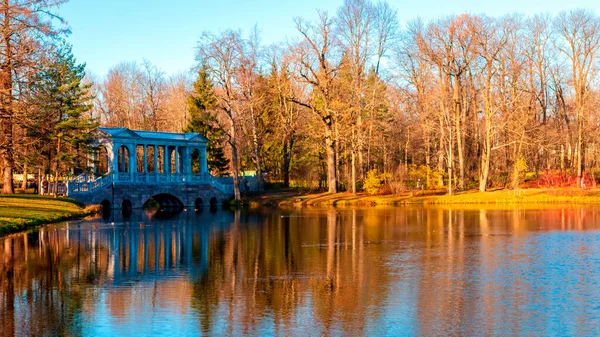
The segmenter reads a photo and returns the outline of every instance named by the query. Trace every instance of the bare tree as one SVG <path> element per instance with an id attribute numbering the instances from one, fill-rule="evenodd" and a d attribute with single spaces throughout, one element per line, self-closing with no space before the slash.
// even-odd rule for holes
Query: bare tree
<path id="1" fill-rule="evenodd" d="M 219 34 L 203 33 L 198 44 L 198 61 L 202 64 L 206 64 L 211 75 L 216 84 L 216 94 L 218 98 L 218 108 L 221 113 L 221 128 L 225 131 L 231 150 L 231 158 L 234 187 L 234 196 L 237 201 L 241 199 L 239 184 L 239 140 L 240 124 L 242 116 L 241 105 L 240 101 L 241 97 L 239 79 L 236 75 L 239 69 L 242 58 L 242 51 L 243 41 L 239 32 L 229 30 Z"/>
<path id="2" fill-rule="evenodd" d="M 555 28 L 562 41 L 558 45 L 559 50 L 567 56 L 571 64 L 571 73 L 575 98 L 575 104 L 577 127 L 576 162 L 577 170 L 577 175 L 580 186 L 583 187 L 583 173 L 585 161 L 583 158 L 585 153 L 585 138 L 584 133 L 587 103 L 590 98 L 590 85 L 595 77 L 597 70 L 596 65 L 597 61 L 596 54 L 600 45 L 600 19 L 592 13 L 586 10 L 579 9 L 560 13 L 556 19 L 555 24 Z"/>
<path id="3" fill-rule="evenodd" d="M 325 12 L 319 12 L 319 20 L 316 25 L 306 22 L 299 18 L 296 19 L 296 27 L 305 39 L 294 47 L 296 60 L 299 64 L 299 79 L 311 88 L 313 96 L 311 100 L 294 100 L 294 102 L 311 110 L 320 120 L 324 128 L 327 169 L 328 189 L 329 193 L 336 193 L 337 189 L 335 128 L 336 124 L 336 113 L 333 108 L 334 95 L 333 88 L 335 79 L 342 66 L 342 60 L 337 54 L 332 34 L 332 21 Z"/>
<path id="4" fill-rule="evenodd" d="M 141 89 L 142 89 L 144 110 L 146 110 L 144 114 L 145 124 L 150 126 L 153 131 L 158 131 L 161 120 L 161 116 L 160 115 L 163 110 L 165 99 L 165 86 L 166 86 L 163 72 L 155 66 L 151 64 L 148 60 L 144 60 L 142 64 Z"/>

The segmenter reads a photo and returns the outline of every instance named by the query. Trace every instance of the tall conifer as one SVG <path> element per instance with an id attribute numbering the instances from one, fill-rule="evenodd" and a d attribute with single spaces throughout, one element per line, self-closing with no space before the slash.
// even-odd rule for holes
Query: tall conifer
<path id="1" fill-rule="evenodd" d="M 207 157 L 208 167 L 212 174 L 219 176 L 223 176 L 229 172 L 229 161 L 225 156 L 224 150 L 222 145 L 224 134 L 223 130 L 218 126 L 216 114 L 214 110 L 216 103 L 216 99 L 213 89 L 213 85 L 210 81 L 206 65 L 198 71 L 198 78 L 194 84 L 194 92 L 188 98 L 188 109 L 190 114 L 190 118 L 188 124 L 184 130 L 186 132 L 197 132 L 208 138 L 209 142 L 207 145 Z"/>

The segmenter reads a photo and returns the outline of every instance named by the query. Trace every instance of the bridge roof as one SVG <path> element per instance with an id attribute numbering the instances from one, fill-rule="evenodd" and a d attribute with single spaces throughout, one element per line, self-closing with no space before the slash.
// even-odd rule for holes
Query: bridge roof
<path id="1" fill-rule="evenodd" d="M 184 133 L 161 132 L 137 130 L 131 130 L 127 128 L 115 128 L 101 127 L 98 129 L 110 138 L 122 140 L 131 139 L 142 139 L 166 142 L 190 142 L 207 143 L 208 139 L 196 132 Z"/>

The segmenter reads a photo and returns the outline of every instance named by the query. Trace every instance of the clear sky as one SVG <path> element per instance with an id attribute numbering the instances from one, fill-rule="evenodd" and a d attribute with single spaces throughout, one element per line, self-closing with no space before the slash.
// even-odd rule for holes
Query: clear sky
<path id="1" fill-rule="evenodd" d="M 194 49 L 199 36 L 204 31 L 218 31 L 230 28 L 248 31 L 256 24 L 261 32 L 263 43 L 271 43 L 297 37 L 292 18 L 299 16 L 311 20 L 316 18 L 316 9 L 326 10 L 332 15 L 344 0 L 151 0 L 71 0 L 59 9 L 59 14 L 68 22 L 72 32 L 69 40 L 73 45 L 73 50 L 79 62 L 86 62 L 88 72 L 101 76 L 105 75 L 109 68 L 122 61 L 140 61 L 145 58 L 161 68 L 165 73 L 170 74 L 188 70 L 194 63 Z M 552 13 L 574 8 L 585 8 L 600 12 L 600 1 L 596 0 L 445 0 L 388 0 L 398 11 L 401 25 L 419 16 L 426 19 L 467 12 L 475 14 L 484 13 L 491 16 L 499 16 L 507 13 L 518 12 L 528 14 L 545 12 Z"/>

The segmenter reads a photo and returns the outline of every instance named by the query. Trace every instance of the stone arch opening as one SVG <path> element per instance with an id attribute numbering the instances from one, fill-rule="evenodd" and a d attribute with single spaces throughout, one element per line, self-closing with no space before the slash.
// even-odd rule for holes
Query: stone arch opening
<path id="1" fill-rule="evenodd" d="M 167 156 L 169 163 L 169 173 L 177 173 L 178 169 L 176 161 L 176 147 L 174 146 L 168 146 L 167 149 Z"/>
<path id="2" fill-rule="evenodd" d="M 209 202 L 211 207 L 214 206 L 216 207 L 218 203 L 218 201 L 216 197 L 212 197 Z"/>
<path id="3" fill-rule="evenodd" d="M 166 155 L 165 146 L 157 146 L 156 157 L 157 155 L 157 165 L 156 172 L 161 173 L 165 173 L 165 157 Z"/>
<path id="4" fill-rule="evenodd" d="M 109 160 L 108 156 L 108 152 L 105 146 L 100 145 L 97 150 L 96 157 L 96 161 L 95 165 L 96 169 L 96 174 L 98 174 L 103 175 L 108 173 L 109 164 L 108 161 Z"/>
<path id="5" fill-rule="evenodd" d="M 136 168 L 136 172 L 140 173 L 145 172 L 145 166 L 146 164 L 145 159 L 144 145 L 137 145 L 135 148 Z"/>
<path id="6" fill-rule="evenodd" d="M 128 199 L 124 199 L 126 200 L 123 200 L 121 208 L 122 208 L 122 214 L 124 218 L 127 218 L 131 216 L 133 210 L 133 206 L 132 202 Z"/>
<path id="7" fill-rule="evenodd" d="M 148 173 L 156 173 L 157 171 L 155 164 L 157 161 L 155 150 L 155 147 L 152 145 L 147 145 L 146 148 L 147 158 L 146 163 L 147 161 L 147 169 Z"/>
<path id="8" fill-rule="evenodd" d="M 195 209 L 197 209 L 198 210 L 203 208 L 204 204 L 203 199 L 201 198 L 196 198 L 194 203 L 195 207 Z"/>
<path id="9" fill-rule="evenodd" d="M 125 199 L 124 201 L 123 199 L 122 205 L 122 209 L 133 209 L 133 207 L 132 203 L 129 199 Z"/>
<path id="10" fill-rule="evenodd" d="M 105 219 L 109 218 L 111 214 L 112 206 L 110 201 L 106 199 L 101 202 L 102 217 Z"/>
<path id="11" fill-rule="evenodd" d="M 184 206 L 183 202 L 175 196 L 171 194 L 166 193 L 163 193 L 155 195 L 146 202 L 145 205 L 151 202 L 155 205 L 155 216 L 159 218 L 169 218 L 174 216 L 178 214 L 183 210 Z"/>
<path id="12" fill-rule="evenodd" d="M 194 149 L 191 153 L 191 172 L 194 174 L 199 174 L 201 171 L 200 167 L 201 163 L 200 162 L 200 153 L 198 149 Z"/>
<path id="13" fill-rule="evenodd" d="M 150 199 L 152 199 L 162 208 L 183 207 L 184 205 L 182 201 L 180 200 L 175 196 L 171 194 L 165 193 L 162 193 L 155 195 Z"/>
<path id="14" fill-rule="evenodd" d="M 118 152 L 118 172 L 125 173 L 129 173 L 129 167 L 130 153 L 128 147 L 124 145 L 123 145 L 119 147 Z"/>

